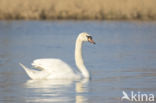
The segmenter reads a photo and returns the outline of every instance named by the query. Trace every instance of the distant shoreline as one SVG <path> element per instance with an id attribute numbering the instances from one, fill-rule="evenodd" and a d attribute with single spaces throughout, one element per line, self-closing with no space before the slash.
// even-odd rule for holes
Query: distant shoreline
<path id="1" fill-rule="evenodd" d="M 156 5 L 156 0 L 95 0 L 46 0 L 0 0 L 0 20 L 156 20 L 156 8 L 155 3 Z"/>

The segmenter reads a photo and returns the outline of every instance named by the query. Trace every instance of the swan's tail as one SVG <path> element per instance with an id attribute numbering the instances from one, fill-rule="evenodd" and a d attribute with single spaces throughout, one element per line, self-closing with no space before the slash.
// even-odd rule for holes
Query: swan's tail
<path id="1" fill-rule="evenodd" d="M 33 71 L 25 66 L 21 63 L 18 64 L 24 69 L 28 76 L 32 79 L 34 78 L 33 75 L 34 75 Z"/>
<path id="2" fill-rule="evenodd" d="M 48 75 L 48 73 L 43 71 L 39 71 L 31 69 L 28 68 L 21 63 L 18 64 L 24 69 L 28 76 L 32 79 L 45 79 Z"/>

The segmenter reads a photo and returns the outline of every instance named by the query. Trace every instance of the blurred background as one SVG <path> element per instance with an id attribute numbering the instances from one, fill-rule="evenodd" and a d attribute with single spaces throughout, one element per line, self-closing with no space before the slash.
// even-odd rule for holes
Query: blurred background
<path id="1" fill-rule="evenodd" d="M 156 10 L 155 3 L 156 5 L 156 0 L 95 0 L 46 0 L 0 0 L 0 19 L 48 19 L 52 20 L 53 19 L 82 19 L 80 20 L 89 19 L 104 20 L 108 19 L 131 20 L 155 20 L 156 18 Z"/>

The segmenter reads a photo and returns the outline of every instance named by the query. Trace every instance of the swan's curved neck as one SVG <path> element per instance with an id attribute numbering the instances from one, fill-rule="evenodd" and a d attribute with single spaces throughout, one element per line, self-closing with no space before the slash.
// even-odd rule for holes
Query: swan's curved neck
<path id="1" fill-rule="evenodd" d="M 82 75 L 87 78 L 89 78 L 89 73 L 86 68 L 83 61 L 82 54 L 82 48 L 83 40 L 82 42 L 79 38 L 79 36 L 76 41 L 75 50 L 75 61 L 77 66 L 80 71 L 81 73 L 82 71 Z"/>

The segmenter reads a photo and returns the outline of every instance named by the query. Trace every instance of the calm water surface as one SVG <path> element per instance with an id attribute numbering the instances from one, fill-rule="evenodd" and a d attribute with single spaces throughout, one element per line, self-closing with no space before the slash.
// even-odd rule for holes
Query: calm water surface
<path id="1" fill-rule="evenodd" d="M 128 100 L 122 101 L 121 102 L 122 92 L 123 91 L 127 92 L 129 96 L 131 91 L 145 93 L 153 93 L 156 97 L 156 22 L 147 22 L 103 21 L 0 21 L 0 103 L 39 103 L 37 102 L 46 103 L 124 103 Z M 87 67 L 91 74 L 91 80 L 87 80 L 85 79 L 77 81 L 63 80 L 32 80 L 27 76 L 25 72 L 18 64 L 20 62 L 24 64 L 29 67 L 31 67 L 30 63 L 35 59 L 40 58 L 59 58 L 65 61 L 75 69 L 76 69 L 74 62 L 74 52 L 75 40 L 79 32 L 86 32 L 91 33 L 93 37 L 97 44 L 96 45 L 92 45 L 88 43 L 85 43 L 83 48 L 84 60 Z"/>

